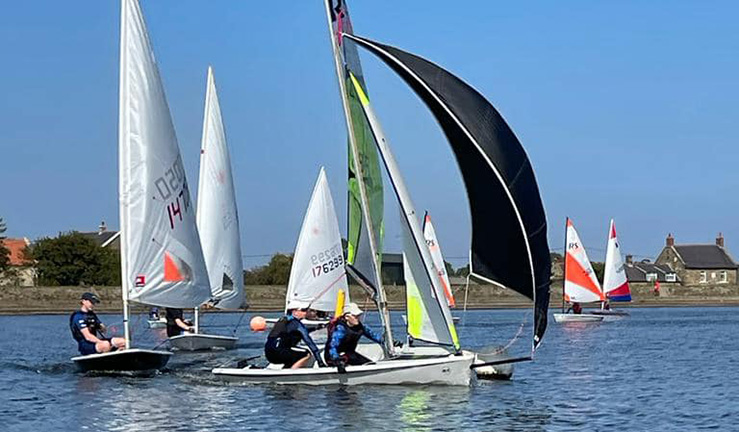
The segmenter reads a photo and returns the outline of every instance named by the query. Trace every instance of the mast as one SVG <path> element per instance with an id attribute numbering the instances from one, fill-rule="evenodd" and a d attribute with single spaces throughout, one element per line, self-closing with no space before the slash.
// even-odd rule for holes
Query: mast
<path id="1" fill-rule="evenodd" d="M 566 277 L 567 273 L 566 271 L 567 265 L 566 267 L 567 257 L 567 232 L 569 224 L 569 217 L 566 217 L 565 234 L 564 238 L 563 261 L 563 277 L 562 300 L 562 313 L 565 313 L 565 293 Z"/>
<path id="2" fill-rule="evenodd" d="M 126 46 L 127 36 L 127 22 L 128 18 L 127 9 L 127 2 L 124 0 L 121 3 L 121 22 L 120 26 L 119 83 L 119 208 L 120 230 L 121 281 L 121 285 L 123 308 L 123 320 L 124 328 L 125 348 L 129 350 L 131 339 L 129 324 L 129 316 L 128 293 L 129 289 L 127 253 L 128 243 L 128 229 L 122 225 L 127 220 L 124 215 L 125 211 L 124 205 L 120 201 L 125 192 L 126 186 L 121 170 L 121 164 L 124 159 L 127 146 L 123 144 L 128 127 L 128 115 L 126 100 L 124 96 L 128 91 L 128 74 L 125 68 L 127 51 Z"/>
<path id="3" fill-rule="evenodd" d="M 353 125 L 343 77 L 345 73 L 340 56 L 338 44 L 334 35 L 331 14 L 331 0 L 325 0 L 324 3 L 335 66 L 349 139 L 355 167 L 362 205 L 363 221 L 368 232 L 368 239 L 373 260 L 375 274 L 377 298 L 377 304 L 385 334 L 384 347 L 388 355 L 393 356 L 394 350 L 390 317 L 383 285 L 380 265 L 377 261 L 377 250 L 376 239 L 369 210 L 369 202 L 364 181 L 364 175 L 359 154 L 359 150 L 353 132 Z"/>

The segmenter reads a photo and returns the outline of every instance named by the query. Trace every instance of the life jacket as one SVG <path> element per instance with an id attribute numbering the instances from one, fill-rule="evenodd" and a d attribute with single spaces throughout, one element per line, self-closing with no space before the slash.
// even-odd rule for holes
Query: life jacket
<path id="1" fill-rule="evenodd" d="M 287 348 L 293 347 L 298 345 L 302 339 L 302 337 L 299 331 L 294 331 L 288 328 L 292 320 L 289 316 L 284 316 L 278 320 L 268 335 L 268 345 L 277 346 L 278 342 L 280 346 Z"/>
<path id="2" fill-rule="evenodd" d="M 86 312 L 79 311 L 75 311 L 70 315 L 69 324 L 70 328 L 73 337 L 78 343 L 86 339 L 77 325 L 75 318 L 78 314 L 84 314 L 85 318 L 85 322 L 86 326 L 93 335 L 97 336 L 99 329 L 99 324 L 100 322 L 95 313 L 91 311 Z"/>
<path id="3" fill-rule="evenodd" d="M 360 340 L 364 333 L 364 325 L 360 322 L 355 327 L 350 327 L 342 317 L 338 317 L 331 321 L 327 329 L 328 336 L 324 354 L 326 359 L 330 359 L 330 349 L 332 342 L 333 334 L 338 326 L 343 326 L 345 330 L 344 336 L 339 343 L 337 350 L 339 354 L 343 353 L 354 352 Z"/>

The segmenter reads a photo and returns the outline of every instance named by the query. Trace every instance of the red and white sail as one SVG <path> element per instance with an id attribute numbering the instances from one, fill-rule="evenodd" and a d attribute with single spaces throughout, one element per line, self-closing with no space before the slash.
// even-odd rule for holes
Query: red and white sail
<path id="1" fill-rule="evenodd" d="M 605 299 L 598 280 L 589 260 L 584 247 L 570 219 L 568 217 L 566 228 L 564 293 L 565 301 L 583 303 L 604 301 Z"/>
<path id="2" fill-rule="evenodd" d="M 605 268 L 603 290 L 604 294 L 610 299 L 614 301 L 631 301 L 631 294 L 620 251 L 620 246 L 617 237 L 614 222 L 612 218 L 610 222 L 609 235 L 605 263 Z"/>
<path id="3" fill-rule="evenodd" d="M 449 279 L 440 246 L 433 226 L 429 214 L 426 213 L 424 221 L 423 232 L 425 240 L 427 244 L 442 285 L 447 302 L 450 307 L 455 307 L 455 302 L 451 288 L 450 280 Z"/>

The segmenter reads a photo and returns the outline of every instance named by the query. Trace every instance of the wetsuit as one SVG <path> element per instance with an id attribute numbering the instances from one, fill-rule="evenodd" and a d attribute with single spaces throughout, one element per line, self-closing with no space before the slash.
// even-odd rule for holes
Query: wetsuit
<path id="1" fill-rule="evenodd" d="M 289 368 L 308 354 L 308 350 L 296 346 L 302 341 L 307 345 L 316 360 L 320 366 L 326 366 L 321 358 L 318 348 L 310 336 L 308 331 L 301 321 L 291 315 L 280 318 L 269 334 L 265 346 L 265 355 L 270 363 L 279 364 L 283 364 L 285 368 Z"/>
<path id="2" fill-rule="evenodd" d="M 77 341 L 80 354 L 85 355 L 97 353 L 96 344 L 86 340 L 82 333 L 82 329 L 87 328 L 94 336 L 99 337 L 99 333 L 101 322 L 94 312 L 90 311 L 86 312 L 79 310 L 70 315 L 70 321 L 69 323 L 73 338 Z M 109 340 L 107 339 L 100 338 L 104 340 Z"/>
<path id="3" fill-rule="evenodd" d="M 360 322 L 356 326 L 352 327 L 341 317 L 336 321 L 334 326 L 330 326 L 328 338 L 325 349 L 325 354 L 326 360 L 329 365 L 337 365 L 342 359 L 346 365 L 362 365 L 371 361 L 355 351 L 361 337 L 364 336 L 379 344 L 383 343 L 382 337 L 364 325 Z"/>
<path id="4" fill-rule="evenodd" d="M 183 313 L 183 309 L 170 308 L 166 308 L 166 314 L 167 326 L 166 328 L 167 332 L 167 336 L 170 337 L 181 335 L 183 333 L 183 329 L 178 326 L 175 319 L 181 319 L 184 323 Z"/>

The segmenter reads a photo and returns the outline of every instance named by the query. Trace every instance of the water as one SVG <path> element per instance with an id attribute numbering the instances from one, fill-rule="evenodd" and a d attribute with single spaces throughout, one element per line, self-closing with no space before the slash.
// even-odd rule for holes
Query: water
<path id="1" fill-rule="evenodd" d="M 242 325 L 238 351 L 174 355 L 167 371 L 148 378 L 91 376 L 79 373 L 68 359 L 77 352 L 67 326 L 68 316 L 0 316 L 0 426 L 7 431 L 105 430 L 138 431 L 173 430 L 375 430 L 382 431 L 473 430 L 548 431 L 583 430 L 739 430 L 739 351 L 736 336 L 739 325 L 739 308 L 652 308 L 631 310 L 632 316 L 619 322 L 576 326 L 551 323 L 535 362 L 519 364 L 512 382 L 482 382 L 465 388 L 425 386 L 299 387 L 228 385 L 210 377 L 209 370 L 218 364 L 260 353 L 264 335 L 247 332 L 248 316 Z M 485 340 L 490 327 L 476 323 L 516 321 L 519 311 L 470 311 L 458 328 L 463 341 Z M 205 321 L 224 333 L 240 319 L 236 314 L 212 314 Z M 154 346 L 160 335 L 144 329 L 142 319 L 136 331 L 143 345 Z M 104 322 L 113 323 L 120 317 L 101 316 Z"/>

